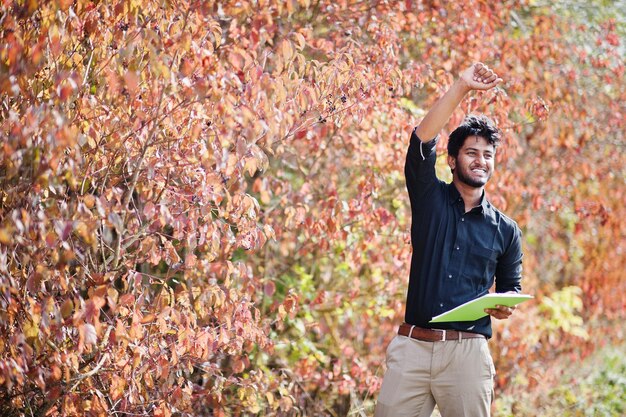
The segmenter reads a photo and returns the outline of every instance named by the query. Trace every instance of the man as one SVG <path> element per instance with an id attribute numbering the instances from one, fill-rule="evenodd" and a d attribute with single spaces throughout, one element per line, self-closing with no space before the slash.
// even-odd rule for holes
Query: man
<path id="1" fill-rule="evenodd" d="M 470 116 L 450 135 L 448 147 L 448 162 L 453 174 L 452 183 L 447 184 L 437 179 L 435 171 L 437 136 L 465 95 L 473 90 L 489 90 L 503 81 L 483 63 L 476 63 L 466 70 L 429 112 L 412 134 L 406 160 L 405 172 L 412 213 L 411 239 L 413 249 L 404 323 L 387 349 L 387 367 L 376 409 L 376 417 L 430 416 L 436 404 L 443 417 L 469 416 L 473 417 L 490 416 L 495 368 L 486 341 L 492 334 L 490 316 L 506 320 L 514 309 L 502 305 L 486 311 L 489 315 L 473 322 L 429 323 L 432 317 L 487 293 L 495 280 L 497 292 L 520 292 L 522 254 L 520 230 L 516 223 L 501 213 L 488 202 L 483 188 L 493 174 L 496 148 L 499 142 L 499 132 L 485 116 Z"/>

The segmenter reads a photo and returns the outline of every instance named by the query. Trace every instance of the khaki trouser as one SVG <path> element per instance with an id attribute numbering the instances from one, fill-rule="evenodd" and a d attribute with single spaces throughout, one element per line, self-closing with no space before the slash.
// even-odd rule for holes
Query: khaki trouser
<path id="1" fill-rule="evenodd" d="M 488 417 L 493 396 L 493 382 L 495 375 L 495 370 L 486 339 L 475 338 L 437 342 L 421 341 L 398 335 L 391 342 L 387 349 L 387 367 L 376 407 L 375 417 L 425 417 L 430 416 L 436 404 L 443 417 Z"/>

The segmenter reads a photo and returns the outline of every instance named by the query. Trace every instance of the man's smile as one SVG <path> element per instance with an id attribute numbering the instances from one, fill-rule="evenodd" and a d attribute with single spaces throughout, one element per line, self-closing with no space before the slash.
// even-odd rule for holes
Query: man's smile
<path id="1" fill-rule="evenodd" d="M 471 169 L 472 172 L 481 173 L 487 173 L 487 170 L 488 169 L 479 167 L 475 167 Z"/>

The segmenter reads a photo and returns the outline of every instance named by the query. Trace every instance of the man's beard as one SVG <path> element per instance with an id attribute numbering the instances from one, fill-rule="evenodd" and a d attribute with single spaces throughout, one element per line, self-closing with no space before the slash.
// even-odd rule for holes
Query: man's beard
<path id="1" fill-rule="evenodd" d="M 467 185 L 471 187 L 478 188 L 485 186 L 488 181 L 491 177 L 490 173 L 486 178 L 478 180 L 472 178 L 468 175 L 465 174 L 465 172 L 457 167 L 457 175 L 459 180 Z"/>

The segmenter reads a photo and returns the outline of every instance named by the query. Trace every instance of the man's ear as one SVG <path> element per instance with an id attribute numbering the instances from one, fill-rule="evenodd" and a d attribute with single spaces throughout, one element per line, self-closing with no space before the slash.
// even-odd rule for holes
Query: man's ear
<path id="1" fill-rule="evenodd" d="M 453 171 L 456 167 L 456 158 L 450 155 L 448 155 L 447 160 L 448 160 L 448 164 L 451 170 Z"/>

